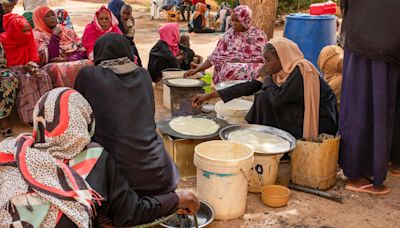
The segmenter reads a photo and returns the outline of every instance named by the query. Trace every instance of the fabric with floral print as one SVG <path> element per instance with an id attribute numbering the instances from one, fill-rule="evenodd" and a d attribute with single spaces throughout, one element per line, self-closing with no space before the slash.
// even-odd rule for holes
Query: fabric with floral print
<path id="1" fill-rule="evenodd" d="M 267 37 L 263 31 L 254 27 L 250 27 L 246 32 L 235 32 L 233 28 L 229 29 L 219 41 L 215 49 L 208 58 L 214 66 L 214 71 L 213 80 L 215 84 L 226 81 L 235 80 L 250 80 L 259 76 L 259 71 L 262 67 L 264 62 L 263 55 L 263 49 L 267 42 Z"/>
<path id="2" fill-rule="evenodd" d="M 233 11 L 233 12 L 235 15 L 239 20 L 242 26 L 246 28 L 249 28 L 251 23 L 252 16 L 252 12 L 250 8 L 246 5 L 240 5 L 236 7 L 235 7 Z"/>
<path id="3" fill-rule="evenodd" d="M 7 66 L 7 61 L 5 55 L 4 50 L 0 42 L 0 95 L 1 99 L 0 104 L 0 119 L 8 117 L 10 115 L 15 103 L 17 95 L 18 86 L 18 82 L 19 82 L 16 74 L 10 70 L 6 68 Z"/>

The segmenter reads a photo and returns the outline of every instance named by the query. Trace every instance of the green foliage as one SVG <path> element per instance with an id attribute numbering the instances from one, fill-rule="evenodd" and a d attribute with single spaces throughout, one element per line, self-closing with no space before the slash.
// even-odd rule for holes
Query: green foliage
<path id="1" fill-rule="evenodd" d="M 286 14 L 299 12 L 305 10 L 307 10 L 311 4 L 316 3 L 326 2 L 326 0 L 279 0 L 278 3 L 278 8 L 277 13 L 280 14 Z"/>

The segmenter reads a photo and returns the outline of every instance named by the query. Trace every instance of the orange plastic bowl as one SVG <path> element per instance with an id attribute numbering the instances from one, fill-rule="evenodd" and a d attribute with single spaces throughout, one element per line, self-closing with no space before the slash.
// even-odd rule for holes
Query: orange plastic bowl
<path id="1" fill-rule="evenodd" d="M 278 185 L 267 185 L 263 187 L 262 186 L 262 191 L 261 196 L 263 203 L 268 206 L 273 208 L 277 208 L 282 207 L 287 205 L 291 191 L 286 187 Z"/>

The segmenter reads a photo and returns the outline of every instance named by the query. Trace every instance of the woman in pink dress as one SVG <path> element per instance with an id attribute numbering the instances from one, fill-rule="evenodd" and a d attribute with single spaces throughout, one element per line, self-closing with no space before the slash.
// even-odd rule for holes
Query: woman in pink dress
<path id="1" fill-rule="evenodd" d="M 94 46 L 98 38 L 103 35 L 110 32 L 117 33 L 122 35 L 122 33 L 118 27 L 119 22 L 117 18 L 113 15 L 111 11 L 104 6 L 102 6 L 95 14 L 93 21 L 85 27 L 84 33 L 82 39 L 83 44 L 86 49 L 87 53 L 89 59 L 93 61 L 93 54 Z"/>
<path id="2" fill-rule="evenodd" d="M 267 42 L 267 37 L 263 31 L 250 25 L 252 12 L 248 6 L 244 5 L 240 5 L 234 9 L 232 15 L 232 28 L 227 31 L 219 41 L 216 48 L 211 54 L 206 61 L 194 70 L 189 70 L 185 75 L 186 77 L 190 76 L 214 66 L 214 71 L 213 80 L 215 84 L 225 81 L 236 80 L 250 80 L 258 77 L 259 73 L 258 72 L 263 65 L 263 57 L 262 53 L 264 47 Z"/>

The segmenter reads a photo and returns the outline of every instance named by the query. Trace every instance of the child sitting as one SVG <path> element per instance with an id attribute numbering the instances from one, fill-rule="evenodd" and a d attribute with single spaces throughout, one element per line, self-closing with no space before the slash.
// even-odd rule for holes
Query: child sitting
<path id="1" fill-rule="evenodd" d="M 124 35 L 130 40 L 133 41 L 134 39 L 135 31 L 134 27 L 135 23 L 135 21 L 132 15 L 132 11 L 133 11 L 131 6 L 127 4 L 126 4 L 121 7 L 121 22 L 123 30 Z"/>
<path id="2" fill-rule="evenodd" d="M 187 35 L 181 35 L 180 37 L 179 44 L 181 52 L 182 57 L 181 64 L 181 68 L 185 70 L 189 70 L 190 69 L 195 68 L 200 64 L 202 63 L 203 59 L 201 56 L 195 54 L 191 48 L 190 50 L 190 37 Z"/>

